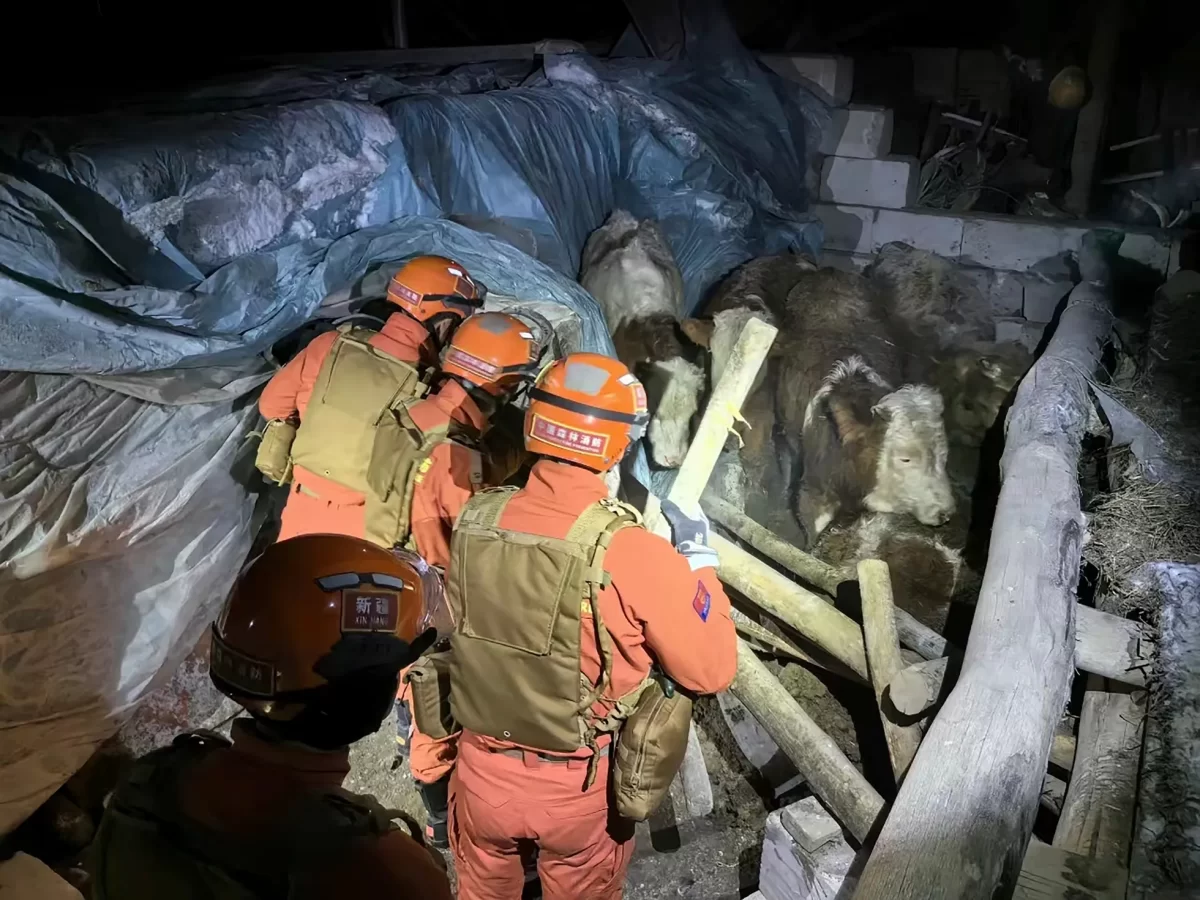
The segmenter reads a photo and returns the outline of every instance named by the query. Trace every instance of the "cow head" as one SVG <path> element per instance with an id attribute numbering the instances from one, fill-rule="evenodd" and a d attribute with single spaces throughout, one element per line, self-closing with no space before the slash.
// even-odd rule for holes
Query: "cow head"
<path id="1" fill-rule="evenodd" d="M 673 317 L 664 315 L 626 320 L 612 336 L 617 355 L 644 383 L 651 415 L 647 437 L 651 459 L 656 466 L 675 469 L 682 464 L 690 443 L 692 421 L 699 408 L 705 384 L 704 372 L 691 358 L 694 349 L 680 340 L 678 324 Z"/>
<path id="2" fill-rule="evenodd" d="M 867 423 L 855 414 L 854 403 L 844 403 L 839 393 L 831 393 L 827 402 L 843 443 L 860 446 L 846 448 L 852 452 L 858 451 L 865 460 L 873 457 L 873 472 L 865 474 L 872 486 L 862 503 L 871 512 L 907 514 L 930 526 L 939 526 L 948 521 L 956 507 L 946 468 L 948 450 L 943 417 L 943 401 L 936 389 L 923 385 L 906 385 L 879 398 L 870 409 L 871 420 Z"/>
<path id="3" fill-rule="evenodd" d="M 995 344 L 975 344 L 962 348 L 941 364 L 936 381 L 946 400 L 945 418 L 948 435 L 953 442 L 969 446 L 979 446 L 1000 415 L 1015 388 L 1033 363 L 1033 357 L 1023 345 L 1013 342 Z"/>

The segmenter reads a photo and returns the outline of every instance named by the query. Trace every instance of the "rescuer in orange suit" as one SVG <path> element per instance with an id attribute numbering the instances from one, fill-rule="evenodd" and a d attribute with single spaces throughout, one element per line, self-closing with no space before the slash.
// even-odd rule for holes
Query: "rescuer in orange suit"
<path id="1" fill-rule="evenodd" d="M 517 842 L 534 842 L 538 848 L 538 870 L 546 900 L 613 900 L 622 896 L 624 878 L 633 850 L 633 823 L 609 811 L 609 733 L 574 751 L 554 753 L 506 740 L 502 725 L 478 731 L 468 719 L 487 718 L 489 708 L 510 705 L 535 709 L 554 700 L 546 695 L 509 697 L 511 668 L 487 664 L 478 669 L 495 675 L 462 681 L 451 667 L 451 707 L 462 728 L 458 761 L 451 779 L 449 834 L 455 860 L 460 900 L 517 900 L 525 882 Z M 736 670 L 736 637 L 728 599 L 716 577 L 717 554 L 707 546 L 708 523 L 699 511 L 691 519 L 672 503 L 663 506 L 675 532 L 677 547 L 640 527 L 622 527 L 613 534 L 602 561 L 608 585 L 598 590 L 598 618 L 586 602 L 579 616 L 578 648 L 582 674 L 590 685 L 604 685 L 591 712 L 598 718 L 648 677 L 654 662 L 680 687 L 702 695 L 726 690 Z M 516 536 L 515 545 L 527 544 L 532 536 L 563 539 L 578 534 L 584 512 L 608 501 L 602 475 L 616 465 L 643 432 L 647 419 L 645 389 L 622 363 L 603 355 L 576 353 L 547 367 L 534 385 L 525 420 L 526 448 L 539 457 L 524 488 L 509 496 L 490 531 Z M 474 507 L 489 494 L 477 494 L 460 515 L 454 534 L 447 589 L 451 607 L 465 603 L 476 637 L 488 629 L 511 632 L 510 643 L 544 640 L 523 635 L 521 618 L 532 621 L 535 596 L 520 585 L 520 570 L 482 571 L 488 555 L 464 547 Z M 460 619 L 451 644 L 456 659 L 480 645 L 467 646 Z M 599 620 L 611 640 L 597 640 Z M 567 711 L 579 709 L 567 696 Z"/>
<path id="2" fill-rule="evenodd" d="M 351 794 L 340 787 L 349 772 L 348 745 L 376 731 L 390 709 L 400 671 L 436 639 L 435 622 L 447 622 L 440 576 L 412 554 L 385 550 L 363 540 L 339 535 L 306 535 L 271 545 L 240 577 L 211 633 L 210 676 L 219 690 L 243 706 L 249 715 L 233 722 L 232 743 L 213 733 L 186 734 L 135 762 L 107 805 L 94 846 L 94 896 L 102 900 L 152 900 L 189 897 L 237 898 L 286 896 L 298 900 L 341 900 L 358 896 L 452 900 L 442 858 L 394 826 L 393 816 L 370 797 Z"/>
<path id="3" fill-rule="evenodd" d="M 259 410 L 269 425 L 299 421 L 290 450 L 294 466 L 291 472 L 292 485 L 282 516 L 279 540 L 306 533 L 339 533 L 364 537 L 364 473 L 370 451 L 372 425 L 391 405 L 420 393 L 422 371 L 436 364 L 438 352 L 457 326 L 483 304 L 482 292 L 462 266 L 442 256 L 421 256 L 409 261 L 391 278 L 386 298 L 398 307 L 378 332 L 340 330 L 319 335 L 268 382 L 259 400 Z M 319 383 L 316 404 L 312 400 Z"/>
<path id="4" fill-rule="evenodd" d="M 435 394 L 405 407 L 408 426 L 418 437 L 408 445 L 414 457 L 409 465 L 400 467 L 416 483 L 397 487 L 412 490 L 410 524 L 412 543 L 425 561 L 443 569 L 449 564 L 449 546 L 453 524 L 465 502 L 482 486 L 482 457 L 475 443 L 485 432 L 490 418 L 512 391 L 534 378 L 540 348 L 522 320 L 502 312 L 480 312 L 458 327 L 443 355 L 439 376 L 443 381 Z M 397 701 L 397 765 L 407 753 L 411 770 L 428 815 L 427 839 L 435 846 L 447 847 L 446 828 L 448 777 L 454 763 L 457 735 L 435 740 L 421 733 L 411 718 L 408 685 L 403 683 Z M 448 435 L 429 450 L 428 435 Z"/>

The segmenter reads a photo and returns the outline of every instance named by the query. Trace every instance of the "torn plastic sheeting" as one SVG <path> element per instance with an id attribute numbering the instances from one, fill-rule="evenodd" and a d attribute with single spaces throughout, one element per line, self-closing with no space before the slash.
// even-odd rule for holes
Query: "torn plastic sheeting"
<path id="1" fill-rule="evenodd" d="M 159 671 L 169 675 L 222 602 L 250 546 L 252 453 L 242 439 L 257 417 L 252 405 L 217 404 L 168 407 L 149 403 L 68 376 L 9 373 L 0 376 L 0 590 L 5 602 L 0 610 L 0 732 L 0 835 L 19 823 L 86 760 L 96 745 L 114 731 L 123 712 L 146 693 Z"/>

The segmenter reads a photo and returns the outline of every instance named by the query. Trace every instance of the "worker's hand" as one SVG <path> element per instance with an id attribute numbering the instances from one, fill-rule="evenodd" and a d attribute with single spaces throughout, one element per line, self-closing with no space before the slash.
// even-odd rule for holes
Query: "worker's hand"
<path id="1" fill-rule="evenodd" d="M 719 558 L 716 552 L 708 546 L 710 531 L 710 524 L 704 513 L 698 507 L 693 517 L 687 514 L 675 503 L 667 498 L 661 502 L 661 510 L 671 527 L 676 550 L 686 558 L 692 571 L 707 567 L 718 568 Z"/>

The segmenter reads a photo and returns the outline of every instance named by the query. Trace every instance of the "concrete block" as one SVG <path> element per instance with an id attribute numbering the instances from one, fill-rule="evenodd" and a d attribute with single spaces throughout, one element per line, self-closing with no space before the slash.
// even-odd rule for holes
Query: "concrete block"
<path id="1" fill-rule="evenodd" d="M 853 82 L 853 60 L 846 56 L 786 54 L 762 54 L 759 58 L 769 68 L 786 79 L 805 83 L 809 87 L 815 87 L 826 101 L 837 107 L 847 106 L 851 97 Z"/>
<path id="2" fill-rule="evenodd" d="M 932 211 L 914 210 L 882 209 L 876 214 L 873 232 L 874 249 L 877 250 L 888 243 L 899 241 L 915 248 L 931 252 L 952 260 L 957 259 L 961 253 L 964 223 L 963 217 Z"/>
<path id="3" fill-rule="evenodd" d="M 964 223 L 961 262 L 989 268 L 1017 271 L 1026 271 L 1045 261 L 1078 249 L 1083 230 L 1070 226 L 1049 224 L 1030 220 L 966 217 Z"/>
<path id="4" fill-rule="evenodd" d="M 1032 274 L 1018 276 L 1023 283 L 1023 299 L 1022 310 L 1025 319 L 1030 322 L 1046 324 L 1053 320 L 1054 314 L 1060 303 L 1071 291 L 1075 285 L 1074 282 L 1054 279 L 1044 279 Z"/>
<path id="5" fill-rule="evenodd" d="M 1021 219 L 1013 217 L 964 216 L 964 226 L 961 261 L 968 264 L 998 269 L 1025 271 L 1053 262 L 1064 255 L 1076 253 L 1086 232 L 1094 228 L 1120 228 L 1110 224 Z M 1123 258 L 1145 266 L 1165 277 L 1170 265 L 1171 241 L 1167 232 L 1151 231 L 1127 231 L 1118 254 Z"/>
<path id="6" fill-rule="evenodd" d="M 810 852 L 802 847 L 783 825 L 783 814 L 797 804 L 770 813 L 767 818 L 759 876 L 759 888 L 765 900 L 831 900 L 849 895 L 845 891 L 852 890 L 854 879 L 848 875 L 854 862 L 855 853 L 839 830 L 837 835 Z M 832 823 L 832 817 L 825 813 L 825 817 Z"/>
<path id="7" fill-rule="evenodd" d="M 890 154 L 893 130 L 893 114 L 890 109 L 868 106 L 852 106 L 832 110 L 830 124 L 823 134 L 819 152 L 828 155 L 872 159 L 884 157 Z"/>
<path id="8" fill-rule="evenodd" d="M 963 266 L 960 270 L 965 277 L 972 281 L 981 292 L 988 299 L 994 314 L 1001 317 L 1021 316 L 1023 312 L 1024 296 L 1024 287 L 1017 273 Z"/>
<path id="9" fill-rule="evenodd" d="M 916 158 L 895 156 L 883 159 L 860 159 L 849 157 L 828 156 L 823 160 L 820 199 L 829 202 L 897 209 L 910 205 L 916 201 L 920 165 Z"/>
<path id="10" fill-rule="evenodd" d="M 1027 322 L 1024 318 L 997 318 L 996 323 L 996 340 L 1001 342 L 1006 341 L 1015 341 L 1024 345 L 1031 353 L 1035 352 L 1044 335 L 1046 326 L 1040 323 Z"/>
<path id="11" fill-rule="evenodd" d="M 827 844 L 842 836 L 842 829 L 835 819 L 822 807 L 816 797 L 808 797 L 781 810 L 781 824 L 801 849 L 811 854 Z"/>
<path id="12" fill-rule="evenodd" d="M 820 203 L 812 205 L 812 211 L 823 224 L 825 231 L 823 248 L 831 250 L 854 253 L 867 254 L 874 251 L 873 228 L 877 211 L 870 207 Z"/>

